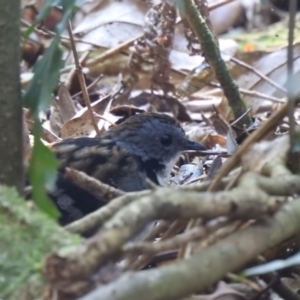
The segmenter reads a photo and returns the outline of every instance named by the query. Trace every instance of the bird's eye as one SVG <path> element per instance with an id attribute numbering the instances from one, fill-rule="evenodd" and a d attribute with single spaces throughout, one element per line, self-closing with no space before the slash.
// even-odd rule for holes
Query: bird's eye
<path id="1" fill-rule="evenodd" d="M 161 136 L 160 141 L 163 146 L 170 146 L 172 144 L 173 140 L 172 136 L 169 134 L 165 134 Z"/>

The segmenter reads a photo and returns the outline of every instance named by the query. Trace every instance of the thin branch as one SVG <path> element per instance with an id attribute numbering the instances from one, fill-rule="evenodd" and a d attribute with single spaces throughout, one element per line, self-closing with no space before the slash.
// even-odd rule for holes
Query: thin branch
<path id="1" fill-rule="evenodd" d="M 278 103 L 282 104 L 287 102 L 286 98 L 281 99 L 268 95 L 252 90 L 242 89 L 244 88 L 239 88 L 240 93 L 244 95 L 255 97 L 271 101 L 272 102 Z M 218 89 L 222 89 L 221 88 L 220 84 L 211 82 L 213 83 L 208 84 L 210 85 L 209 86 L 217 87 Z"/>
<path id="2" fill-rule="evenodd" d="M 138 198 L 147 195 L 150 191 L 142 191 L 144 192 L 131 193 L 127 193 L 111 202 L 105 206 L 78 220 L 73 222 L 65 227 L 65 229 L 72 233 L 85 234 L 93 231 L 98 228 L 101 228 L 105 222 L 106 222 L 116 213 L 122 208 Z"/>
<path id="3" fill-rule="evenodd" d="M 275 113 L 263 124 L 256 131 L 252 133 L 238 149 L 237 151 L 231 158 L 227 159 L 211 183 L 210 190 L 217 190 L 220 184 L 223 177 L 224 177 L 239 163 L 242 156 L 248 148 L 252 144 L 259 141 L 265 136 L 272 130 L 276 128 L 281 120 L 286 116 L 287 112 L 287 104 L 285 104 Z"/>
<path id="4" fill-rule="evenodd" d="M 132 252 L 138 254 L 152 254 L 152 255 L 157 253 L 176 249 L 180 246 L 192 241 L 199 239 L 205 236 L 206 232 L 205 228 L 200 227 L 196 227 L 189 230 L 170 239 L 164 241 L 160 241 L 156 243 L 148 242 L 133 242 L 125 244 L 122 251 L 128 252 Z"/>
<path id="5" fill-rule="evenodd" d="M 268 82 L 268 83 L 276 88 L 280 91 L 285 95 L 287 94 L 287 90 L 278 84 L 268 77 L 266 76 L 258 70 L 250 65 L 236 58 L 232 57 L 231 56 L 230 60 L 238 65 L 242 66 L 247 69 L 250 70 L 258 76 Z"/>
<path id="6" fill-rule="evenodd" d="M 91 89 L 103 78 L 103 74 L 100 74 L 91 84 L 87 86 L 87 90 L 89 91 Z M 80 96 L 82 93 L 82 91 L 79 91 L 79 92 L 73 95 L 72 94 L 72 98 L 74 98 Z"/>
<path id="7" fill-rule="evenodd" d="M 68 30 L 70 38 L 71 46 L 74 57 L 74 59 L 76 67 L 76 71 L 81 88 L 83 93 L 83 97 L 89 113 L 92 123 L 97 135 L 101 135 L 101 133 L 98 127 L 94 114 L 90 101 L 89 95 L 87 89 L 83 73 L 82 72 L 82 68 L 79 62 L 72 30 L 71 22 L 69 20 L 68 29 Z"/>
<path id="8" fill-rule="evenodd" d="M 236 119 L 246 111 L 246 106 L 240 95 L 238 86 L 228 71 L 225 63 L 221 56 L 220 50 L 215 41 L 213 36 L 201 14 L 198 11 L 193 1 L 191 0 L 172 0 L 177 3 L 181 16 L 189 22 L 190 26 L 197 36 L 201 45 L 205 57 L 221 86 Z M 250 116 L 246 115 L 239 123 L 239 127 L 243 128 L 243 125 L 250 126 L 252 123 Z"/>

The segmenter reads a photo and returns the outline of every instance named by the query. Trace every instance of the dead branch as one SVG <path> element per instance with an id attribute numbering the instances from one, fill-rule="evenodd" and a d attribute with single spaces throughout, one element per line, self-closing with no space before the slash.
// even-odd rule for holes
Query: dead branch
<path id="1" fill-rule="evenodd" d="M 104 263 L 109 259 L 112 259 L 120 254 L 123 244 L 131 238 L 142 229 L 151 221 L 159 219 L 178 219 L 201 218 L 204 220 L 208 220 L 225 215 L 234 219 L 244 219 L 246 220 L 272 213 L 276 207 L 276 200 L 270 197 L 262 191 L 252 188 L 246 195 L 244 188 L 236 188 L 227 192 L 208 193 L 180 192 L 172 193 L 168 188 L 161 188 L 151 194 L 129 204 L 114 215 L 109 221 L 105 223 L 102 230 L 87 243 L 66 257 L 62 258 L 57 254 L 53 254 L 48 260 L 46 264 L 46 269 L 53 269 L 57 262 L 58 258 L 64 260 L 64 269 L 59 268 L 55 268 L 55 277 L 57 281 L 88 278 Z M 110 203 L 106 206 L 109 210 Z M 64 275 L 68 273 L 68 278 Z"/>
<path id="2" fill-rule="evenodd" d="M 240 270 L 245 264 L 249 262 L 261 253 L 276 245 L 299 232 L 300 224 L 300 198 L 297 198 L 294 202 L 287 204 L 272 218 L 255 224 L 228 237 L 194 255 L 188 259 L 176 262 L 167 266 L 135 273 L 129 273 L 122 276 L 114 282 L 106 286 L 99 288 L 82 298 L 80 300 L 104 300 L 108 299 L 112 300 L 139 299 L 148 300 L 153 299 L 153 291 L 156 295 L 155 300 L 174 299 L 179 299 L 213 284 L 224 276 L 228 272 L 235 272 Z"/>
<path id="3" fill-rule="evenodd" d="M 148 191 L 141 191 L 143 192 L 129 193 L 125 194 L 122 196 L 113 200 L 109 204 L 90 214 L 64 227 L 69 231 L 73 233 L 84 234 L 88 232 L 94 231 L 95 229 L 99 228 L 117 212 L 123 207 L 127 205 L 138 198 L 148 194 Z"/>

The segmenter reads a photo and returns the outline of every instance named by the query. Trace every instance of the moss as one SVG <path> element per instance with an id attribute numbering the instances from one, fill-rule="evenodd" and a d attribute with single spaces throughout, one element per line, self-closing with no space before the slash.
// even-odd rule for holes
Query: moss
<path id="1" fill-rule="evenodd" d="M 27 202 L 17 194 L 16 189 L 0 186 L 0 265 L 0 299 L 38 299 L 38 295 L 43 289 L 44 284 L 41 272 L 44 260 L 47 253 L 53 252 L 65 248 L 73 247 L 79 244 L 81 240 L 79 236 L 71 234 L 58 226 L 56 222 L 44 214 L 29 207 Z"/>

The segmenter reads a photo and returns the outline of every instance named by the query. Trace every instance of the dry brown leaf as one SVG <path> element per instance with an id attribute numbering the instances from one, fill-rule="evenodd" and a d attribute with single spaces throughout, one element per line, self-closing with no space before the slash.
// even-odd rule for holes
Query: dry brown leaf
<path id="1" fill-rule="evenodd" d="M 54 101 L 54 105 L 51 106 L 50 111 L 50 117 L 49 121 L 50 123 L 50 127 L 51 131 L 53 131 L 56 135 L 60 136 L 60 132 L 62 127 L 64 123 L 61 116 L 58 108 L 57 105 L 56 106 Z"/>
<path id="2" fill-rule="evenodd" d="M 282 87 L 285 87 L 287 82 L 287 47 L 282 49 L 271 53 L 266 53 L 264 56 L 252 63 L 252 66 L 263 74 L 267 76 Z M 243 74 L 237 79 L 238 84 L 241 88 L 245 88 L 249 90 L 254 90 L 274 97 L 281 98 L 285 96 L 285 94 L 257 75 L 251 71 L 248 71 Z M 260 106 L 263 102 L 262 100 L 256 97 L 252 96 L 245 96 L 244 99 L 248 107 L 252 107 L 252 114 L 255 114 Z M 300 75 L 300 45 L 299 43 L 293 46 L 294 56 L 294 73 Z M 295 86 L 295 88 L 299 88 Z"/>
<path id="3" fill-rule="evenodd" d="M 58 98 L 54 100 L 60 114 L 61 118 L 63 122 L 64 123 L 74 117 L 76 113 L 76 109 L 72 98 L 69 91 L 68 90 L 64 84 L 59 85 L 58 94 Z"/>
<path id="4" fill-rule="evenodd" d="M 230 126 L 228 130 L 227 137 L 226 146 L 228 154 L 232 155 L 236 151 L 238 147 L 238 143 L 236 142 L 236 138 L 237 136 L 233 129 Z"/>
<path id="5" fill-rule="evenodd" d="M 79 117 L 77 113 L 75 117 L 68 121 L 64 124 L 63 125 L 61 129 L 61 137 L 64 139 L 69 138 L 73 138 L 83 136 L 89 136 L 94 130 L 93 124 L 91 120 L 90 116 L 87 111 L 84 113 L 79 115 Z M 101 118 L 95 114 L 95 120 L 98 122 Z"/>

